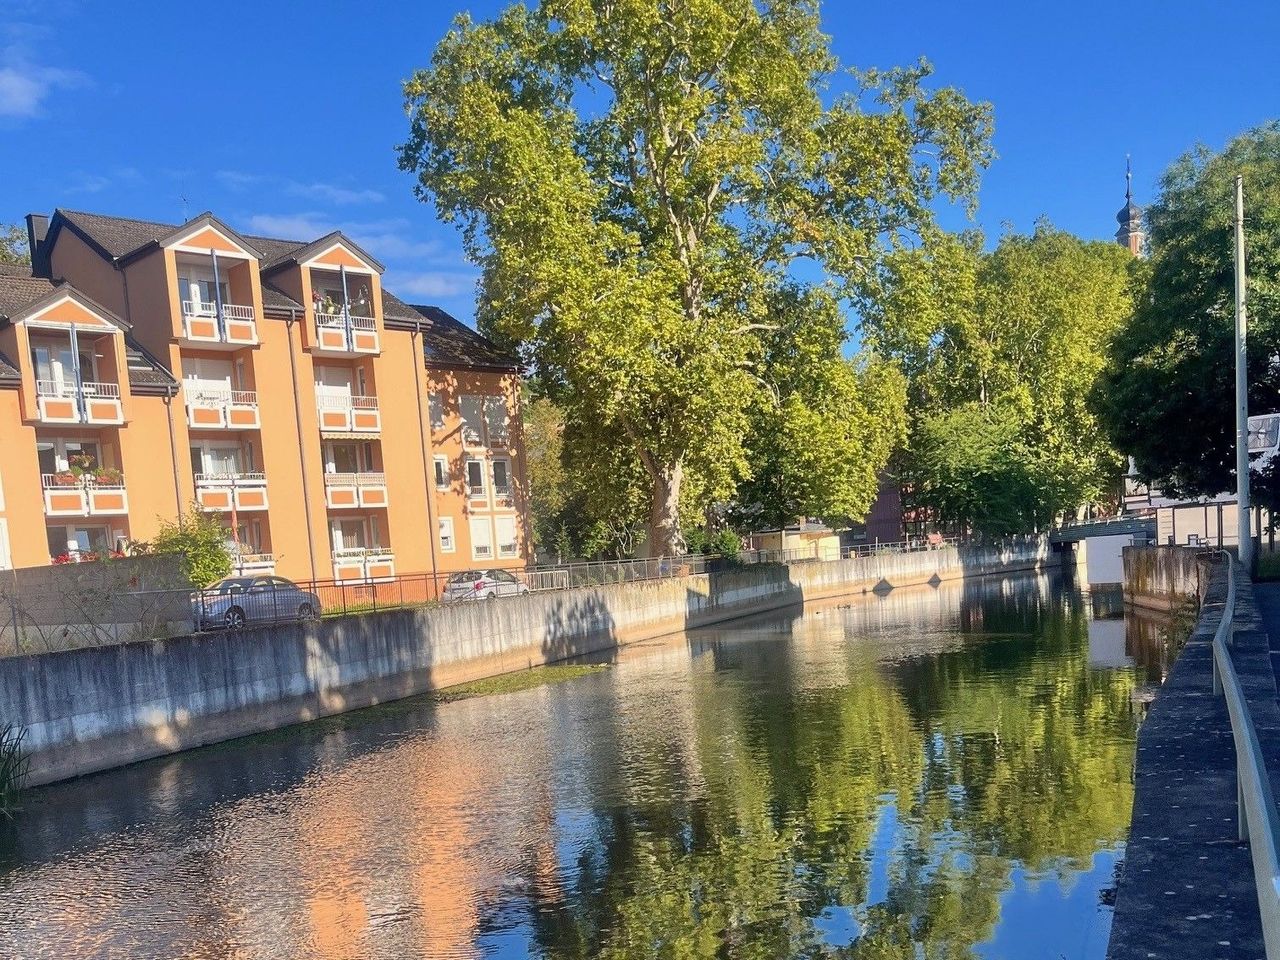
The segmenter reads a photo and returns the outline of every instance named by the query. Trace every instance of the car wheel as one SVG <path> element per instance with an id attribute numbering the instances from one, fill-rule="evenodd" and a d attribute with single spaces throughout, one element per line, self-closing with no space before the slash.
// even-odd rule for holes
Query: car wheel
<path id="1" fill-rule="evenodd" d="M 303 602 L 298 609 L 298 620 L 310 620 L 315 618 L 315 611 L 313 605 L 309 602 Z"/>
<path id="2" fill-rule="evenodd" d="M 497 596 L 496 592 L 491 591 L 487 594 L 486 599 L 491 600 L 496 600 Z"/>
<path id="3" fill-rule="evenodd" d="M 224 619 L 225 626 L 229 629 L 239 629 L 243 627 L 245 623 L 245 616 L 244 612 L 241 608 L 232 606 L 226 613 Z"/>

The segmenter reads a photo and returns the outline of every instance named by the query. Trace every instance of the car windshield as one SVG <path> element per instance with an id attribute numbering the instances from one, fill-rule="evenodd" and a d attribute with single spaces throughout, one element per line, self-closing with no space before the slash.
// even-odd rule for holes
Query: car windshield
<path id="1" fill-rule="evenodd" d="M 212 591 L 219 594 L 227 594 L 238 593 L 246 591 L 253 581 L 248 578 L 234 578 L 221 581 L 212 588 Z"/>
<path id="2" fill-rule="evenodd" d="M 468 571 L 451 575 L 449 582 L 451 584 L 470 584 L 475 581 L 484 578 L 484 573 L 477 571 Z"/>

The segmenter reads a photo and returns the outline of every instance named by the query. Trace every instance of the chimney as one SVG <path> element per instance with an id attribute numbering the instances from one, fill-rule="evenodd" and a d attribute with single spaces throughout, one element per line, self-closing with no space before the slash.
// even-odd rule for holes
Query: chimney
<path id="1" fill-rule="evenodd" d="M 51 278 L 51 265 L 49 261 L 49 252 L 45 243 L 49 225 L 49 217 L 42 214 L 31 213 L 26 216 L 29 250 L 33 276 Z"/>

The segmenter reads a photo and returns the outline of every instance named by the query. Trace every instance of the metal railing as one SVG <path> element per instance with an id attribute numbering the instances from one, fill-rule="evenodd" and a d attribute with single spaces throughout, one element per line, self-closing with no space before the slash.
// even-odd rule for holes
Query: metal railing
<path id="1" fill-rule="evenodd" d="M 374 396 L 339 394 L 330 394 L 320 393 L 317 397 L 317 405 L 319 409 L 330 409 L 349 410 L 353 409 L 370 410 L 375 410 L 379 409 L 378 397 Z"/>
<path id="2" fill-rule="evenodd" d="M 53 380 L 43 379 L 36 381 L 37 396 L 46 397 L 73 397 L 79 394 L 86 397 L 113 399 L 120 399 L 120 388 L 118 384 L 102 382 L 83 381 L 78 392 L 74 381 L 67 380 Z"/>
<path id="3" fill-rule="evenodd" d="M 124 477 L 117 471 L 112 471 L 116 476 L 109 474 L 105 478 L 89 473 L 74 474 L 70 471 L 41 475 L 42 488 L 46 490 L 107 489 L 125 489 Z"/>
<path id="4" fill-rule="evenodd" d="M 184 316 L 194 318 L 209 319 L 218 318 L 217 305 L 212 302 L 184 300 L 182 306 Z M 224 303 L 222 307 L 222 318 L 240 321 L 251 321 L 255 319 L 253 306 Z"/>
<path id="5" fill-rule="evenodd" d="M 190 402 L 197 405 L 216 405 L 255 406 L 259 403 L 256 391 L 234 390 L 230 388 L 210 387 L 189 388 L 187 394 Z"/>
<path id="6" fill-rule="evenodd" d="M 263 486 L 266 482 L 265 474 L 260 472 L 241 473 L 237 472 L 224 472 L 222 473 L 199 473 L 195 475 L 194 479 L 197 486 Z"/>
<path id="7" fill-rule="evenodd" d="M 348 312 L 333 312 L 315 311 L 315 318 L 318 326 L 333 327 L 340 327 L 348 325 L 353 329 L 372 330 L 376 328 L 376 322 L 374 317 L 359 316 Z"/>
<path id="8" fill-rule="evenodd" d="M 1239 839 L 1250 843 L 1255 883 L 1262 923 L 1267 960 L 1280 960 L 1280 822 L 1263 753 L 1243 688 L 1233 662 L 1230 649 L 1233 645 L 1236 587 L 1235 560 L 1231 554 L 1221 551 L 1228 568 L 1228 589 L 1219 624 L 1212 641 L 1214 694 L 1225 698 L 1236 753 L 1238 829 Z"/>
<path id="9" fill-rule="evenodd" d="M 343 486 L 368 487 L 378 487 L 387 485 L 385 473 L 377 472 L 347 472 L 343 473 L 325 473 L 324 478 L 325 487 Z"/>

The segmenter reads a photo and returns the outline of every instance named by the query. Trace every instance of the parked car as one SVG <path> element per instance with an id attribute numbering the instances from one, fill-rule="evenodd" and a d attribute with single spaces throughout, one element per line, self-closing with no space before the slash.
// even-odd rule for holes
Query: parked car
<path id="1" fill-rule="evenodd" d="M 507 571 L 500 569 L 466 571 L 454 574 L 448 580 L 443 594 L 445 601 L 458 601 L 492 599 L 502 596 L 526 595 L 530 592 L 529 586 Z"/>
<path id="2" fill-rule="evenodd" d="M 282 577 L 262 575 L 227 578 L 213 585 L 197 595 L 196 620 L 201 630 L 225 628 L 237 629 L 251 623 L 267 623 L 288 620 L 306 620 L 319 616 L 323 607 L 317 595 Z"/>

